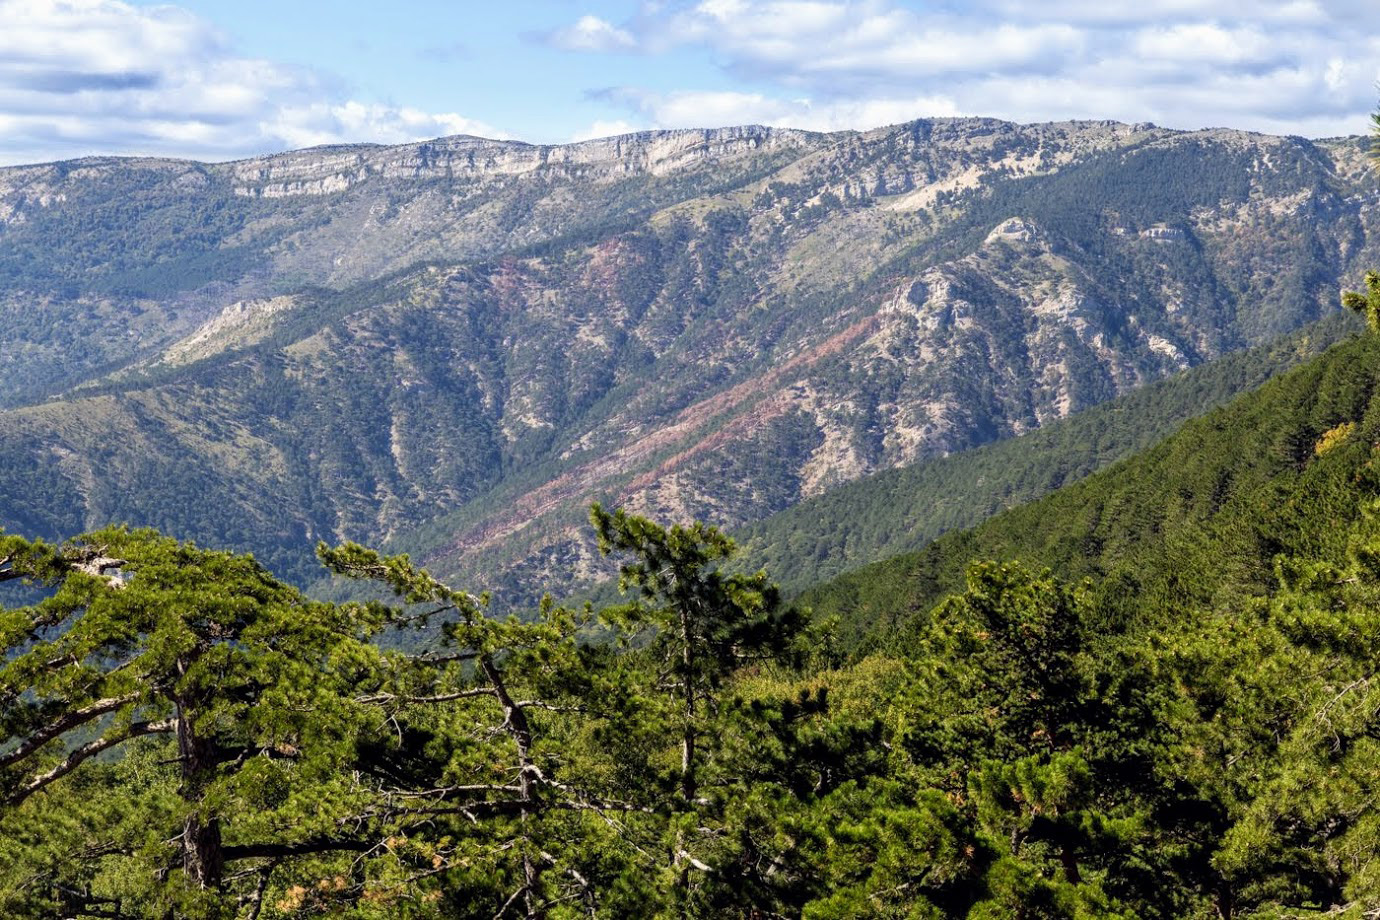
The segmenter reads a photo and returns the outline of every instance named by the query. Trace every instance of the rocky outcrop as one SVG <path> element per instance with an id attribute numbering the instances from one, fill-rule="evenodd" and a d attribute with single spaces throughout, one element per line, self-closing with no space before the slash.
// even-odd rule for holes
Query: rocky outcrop
<path id="1" fill-rule="evenodd" d="M 366 146 L 309 150 L 239 162 L 230 167 L 236 195 L 268 198 L 335 193 L 372 178 L 399 180 L 492 181 L 537 177 L 606 182 L 644 175 L 663 176 L 691 168 L 710 168 L 725 161 L 771 151 L 808 148 L 822 143 L 822 136 L 794 130 L 751 126 L 705 130 L 652 131 L 556 146 L 542 146 L 461 136 L 393 147 Z"/>
<path id="2" fill-rule="evenodd" d="M 988 235 L 986 242 L 990 243 L 999 241 L 1010 242 L 1033 242 L 1037 236 L 1034 226 L 1019 218 L 1011 218 L 998 226 Z"/>
<path id="3" fill-rule="evenodd" d="M 1173 242 L 1185 240 L 1187 236 L 1183 229 L 1159 226 L 1142 230 L 1139 234 L 1141 238 L 1159 242 Z"/>

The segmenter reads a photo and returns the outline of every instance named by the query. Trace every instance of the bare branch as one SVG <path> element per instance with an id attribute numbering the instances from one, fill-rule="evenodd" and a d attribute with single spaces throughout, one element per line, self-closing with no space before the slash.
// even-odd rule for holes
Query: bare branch
<path id="1" fill-rule="evenodd" d="M 526 885 L 518 888 L 508 899 L 494 916 L 492 920 L 500 920 L 520 897 L 527 893 L 528 889 Z"/>
<path id="2" fill-rule="evenodd" d="M 517 785 L 486 784 L 461 785 L 438 787 L 430 789 L 413 791 L 392 791 L 387 794 L 392 797 L 403 798 L 418 798 L 435 797 L 443 800 L 449 796 L 461 794 L 488 792 L 497 792 L 518 793 L 522 792 L 522 787 Z"/>
<path id="3" fill-rule="evenodd" d="M 140 736 L 159 733 L 169 733 L 176 730 L 177 720 L 169 719 L 158 721 L 146 721 L 134 723 L 121 733 L 96 739 L 72 751 L 67 758 L 49 770 L 33 778 L 14 791 L 2 801 L 7 805 L 15 805 L 71 772 L 91 757 Z"/>
<path id="4" fill-rule="evenodd" d="M 460 652 L 410 657 L 406 660 L 419 664 L 441 664 L 455 662 L 473 661 L 479 658 L 481 653 L 474 651 L 465 651 Z"/>
<path id="5" fill-rule="evenodd" d="M 686 850 L 681 849 L 677 856 L 685 861 L 694 868 L 703 872 L 713 872 L 713 868 L 696 858 Z"/>
<path id="6" fill-rule="evenodd" d="M 459 608 L 454 604 L 445 604 L 435 608 L 413 614 L 406 615 L 395 618 L 390 622 L 394 625 L 404 625 L 419 621 L 423 621 L 450 612 L 455 611 Z"/>
<path id="7" fill-rule="evenodd" d="M 579 706 L 561 706 L 547 703 L 537 700 L 525 700 L 515 702 L 514 705 L 521 708 L 528 708 L 561 713 L 585 713 L 589 711 L 587 708 Z"/>
<path id="8" fill-rule="evenodd" d="M 264 896 L 273 873 L 276 869 L 278 864 L 276 860 L 270 862 L 257 871 L 258 877 L 255 887 L 246 900 L 249 911 L 246 920 L 258 920 L 261 914 Z"/>
<path id="9" fill-rule="evenodd" d="M 379 693 L 355 698 L 355 703 L 368 704 L 386 702 L 413 703 L 436 703 L 447 702 L 461 699 L 495 695 L 494 689 L 490 687 L 484 687 L 450 693 L 430 696 L 410 696 L 387 693 Z"/>
<path id="10" fill-rule="evenodd" d="M 140 694 L 133 693 L 122 696 L 103 699 L 71 712 L 39 729 L 15 749 L 0 755 L 0 768 L 6 767 L 28 758 L 45 744 L 70 730 L 118 709 L 137 700 Z"/>
<path id="11" fill-rule="evenodd" d="M 125 586 L 125 578 L 117 571 L 127 564 L 127 560 L 111 557 L 105 554 L 106 547 L 80 547 L 64 552 L 64 561 L 74 570 L 94 577 L 106 579 L 112 587 L 119 588 Z"/>
<path id="12" fill-rule="evenodd" d="M 583 801 L 564 801 L 535 803 L 518 799 L 495 801 L 487 800 L 441 807 L 400 810 L 392 814 L 399 816 L 431 816 L 462 815 L 466 817 L 473 817 L 484 814 L 498 815 L 503 814 L 520 814 L 526 811 L 554 811 L 631 812 L 654 814 L 653 808 L 621 802 Z"/>

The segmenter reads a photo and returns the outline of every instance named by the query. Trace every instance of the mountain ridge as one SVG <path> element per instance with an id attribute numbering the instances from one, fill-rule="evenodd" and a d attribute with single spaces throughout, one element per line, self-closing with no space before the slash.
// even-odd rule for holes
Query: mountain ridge
<path id="1" fill-rule="evenodd" d="M 380 175 L 321 197 L 238 197 L 227 179 L 191 171 L 154 178 L 117 164 L 101 188 L 72 184 L 69 196 L 0 229 L 1 318 L 0 376 L 11 406 L 0 418 L 10 469 L 41 466 L 71 507 L 51 513 L 33 507 L 31 483 L 0 477 L 1 524 L 55 534 L 124 519 L 262 552 L 276 566 L 301 575 L 314 539 L 390 540 L 441 570 L 505 592 L 520 604 L 556 569 L 600 575 L 592 547 L 575 538 L 587 500 L 601 497 L 665 519 L 707 517 L 734 528 L 861 475 L 1014 435 L 1237 348 L 1266 342 L 1335 308 L 1336 291 L 1380 256 L 1367 204 L 1375 194 L 1359 139 L 1324 144 L 1227 131 L 1189 133 L 1105 122 L 1034 126 L 955 120 L 918 122 L 864 134 L 791 136 L 810 148 L 736 152 L 733 169 L 692 165 L 674 177 L 574 178 L 541 169 L 500 187 L 447 176 L 416 181 Z M 177 496 L 216 495 L 215 509 L 179 509 Z M 513 512 L 552 494 L 544 516 Z M 463 535 L 507 532 L 477 547 Z M 163 291 L 137 289 L 154 274 Z"/>

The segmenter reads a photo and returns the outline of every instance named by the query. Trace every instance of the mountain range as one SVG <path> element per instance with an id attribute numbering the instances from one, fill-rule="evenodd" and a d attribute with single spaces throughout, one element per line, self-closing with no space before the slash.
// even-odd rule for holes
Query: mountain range
<path id="1" fill-rule="evenodd" d="M 966 464 L 980 445 L 1027 434 L 1186 370 L 1270 343 L 1335 311 L 1338 291 L 1380 260 L 1373 204 L 1379 196 L 1360 137 L 1314 141 L 1221 130 L 1186 132 L 1109 122 L 1021 125 L 981 119 L 936 119 L 862 133 L 818 134 L 762 128 L 647 133 L 554 148 L 460 137 L 398 147 L 321 148 L 228 164 L 102 159 L 0 170 L 0 526 L 53 537 L 121 520 L 248 551 L 295 580 L 313 579 L 315 540 L 385 543 L 517 606 L 606 577 L 582 521 L 593 498 L 666 520 L 701 518 L 755 534 L 855 480 L 918 463 Z M 1238 366 L 1221 373 L 1217 402 L 1265 379 Z M 924 541 L 1004 507 L 993 500 L 923 531 Z M 881 540 L 846 557 L 851 568 L 907 547 Z M 1074 478 L 1150 442 L 1132 440 L 1069 473 Z M 828 515 L 804 524 L 798 512 L 794 531 L 829 532 Z M 1161 426 L 1196 411 L 1183 399 Z M 1336 340 L 1335 328 L 1293 354 Z"/>

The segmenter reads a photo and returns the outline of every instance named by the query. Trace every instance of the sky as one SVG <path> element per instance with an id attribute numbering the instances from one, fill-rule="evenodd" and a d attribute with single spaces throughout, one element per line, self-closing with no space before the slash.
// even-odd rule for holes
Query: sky
<path id="1" fill-rule="evenodd" d="M 555 144 L 652 128 L 693 128 L 755 123 L 819 130 L 865 129 L 924 117 L 989 116 L 1024 122 L 1109 118 L 1188 129 L 1222 126 L 1315 137 L 1363 133 L 1380 94 L 1380 20 L 1374 0 L 599 0 L 184 0 L 174 4 L 122 0 L 0 0 L 0 164 L 39 162 L 96 154 L 161 155 L 223 160 L 328 143 L 396 143 L 458 133 Z"/>

